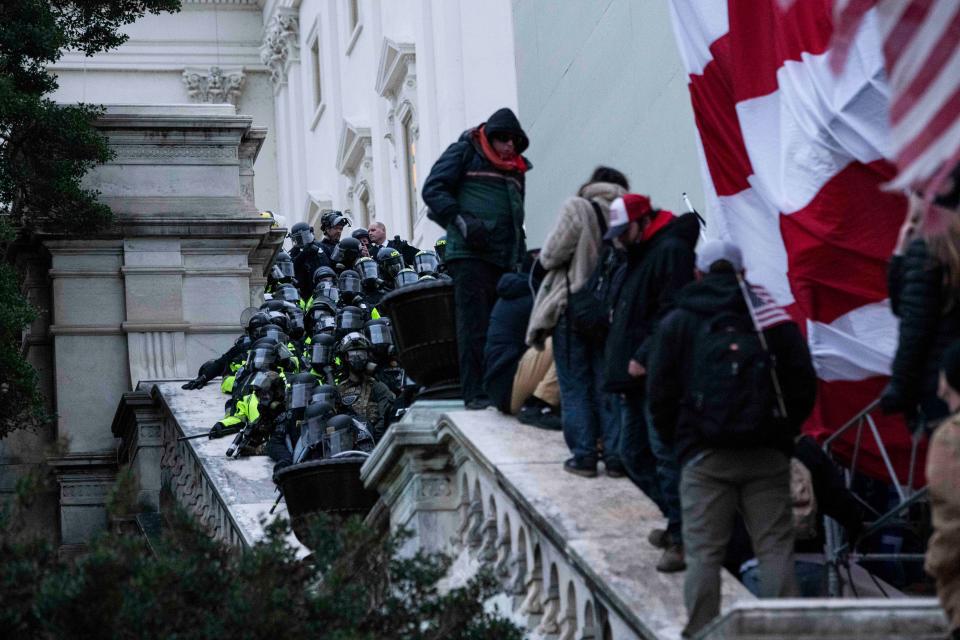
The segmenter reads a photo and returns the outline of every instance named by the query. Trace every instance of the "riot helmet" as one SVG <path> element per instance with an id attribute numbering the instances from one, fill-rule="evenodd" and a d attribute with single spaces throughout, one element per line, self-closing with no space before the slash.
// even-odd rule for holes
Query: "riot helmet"
<path id="1" fill-rule="evenodd" d="M 379 270 L 376 261 L 368 257 L 362 257 L 354 264 L 354 268 L 359 274 L 363 287 L 368 288 L 375 288 L 379 283 Z"/>
<path id="2" fill-rule="evenodd" d="M 270 319 L 268 314 L 262 311 L 259 311 L 251 315 L 247 323 L 246 330 L 247 334 L 254 337 L 264 327 L 270 323 Z"/>
<path id="3" fill-rule="evenodd" d="M 439 266 L 439 261 L 436 254 L 430 251 L 419 251 L 414 259 L 414 268 L 418 276 L 433 275 L 437 273 Z"/>
<path id="4" fill-rule="evenodd" d="M 336 272 L 330 266 L 321 266 L 315 270 L 312 276 L 314 287 L 317 287 L 322 282 L 334 283 L 337 278 Z"/>
<path id="5" fill-rule="evenodd" d="M 273 392 L 279 385 L 280 381 L 279 374 L 273 371 L 267 371 L 261 370 L 254 375 L 250 382 L 250 391 L 256 395 L 260 402 L 270 402 L 273 398 Z"/>
<path id="6" fill-rule="evenodd" d="M 331 261 L 335 264 L 341 264 L 347 267 L 351 267 L 360 256 L 360 241 L 352 237 L 348 237 L 340 240 L 333 250 L 330 257 Z"/>
<path id="7" fill-rule="evenodd" d="M 308 318 L 311 330 L 316 334 L 320 332 L 333 331 L 336 329 L 336 310 L 332 303 L 326 298 L 320 298 L 314 301 L 314 305 L 310 309 Z"/>
<path id="8" fill-rule="evenodd" d="M 315 301 L 324 298 L 328 300 L 335 307 L 339 304 L 340 298 L 340 293 L 338 288 L 332 283 L 324 281 L 322 282 L 315 288 L 313 296 Z"/>
<path id="9" fill-rule="evenodd" d="M 301 339 L 305 333 L 305 322 L 303 314 L 298 308 L 296 311 L 290 313 L 288 316 L 289 336 L 295 340 Z"/>
<path id="10" fill-rule="evenodd" d="M 327 384 L 319 385 L 314 388 L 311 400 L 311 404 L 318 403 L 323 403 L 327 404 L 335 410 L 333 411 L 338 411 L 340 407 L 340 396 L 336 386 Z"/>
<path id="11" fill-rule="evenodd" d="M 300 300 L 299 292 L 297 290 L 292 284 L 282 284 L 273 294 L 276 299 L 282 300 L 296 305 Z"/>
<path id="12" fill-rule="evenodd" d="M 338 287 L 341 294 L 347 300 L 351 300 L 359 294 L 361 290 L 361 282 L 359 274 L 355 271 L 351 269 L 346 269 L 340 275 L 338 281 Z"/>
<path id="13" fill-rule="evenodd" d="M 389 281 L 393 281 L 396 276 L 404 267 L 403 258 L 397 250 L 387 247 L 380 249 L 377 255 L 377 260 L 380 270 L 383 275 L 382 279 Z"/>
<path id="14" fill-rule="evenodd" d="M 305 409 L 301 426 L 300 435 L 294 450 L 293 459 L 294 464 L 302 462 L 306 459 L 312 449 L 319 449 L 329 419 L 336 415 L 334 407 L 328 403 L 312 401 Z"/>
<path id="15" fill-rule="evenodd" d="M 332 210 L 325 213 L 321 218 L 321 230 L 325 231 L 333 227 L 344 226 L 350 226 L 350 221 L 340 211 Z"/>
<path id="16" fill-rule="evenodd" d="M 366 324 L 365 329 L 366 335 L 374 352 L 380 356 L 387 356 L 394 344 L 391 326 L 387 320 L 383 318 L 370 320 Z"/>
<path id="17" fill-rule="evenodd" d="M 311 397 L 316 384 L 316 379 L 312 374 L 306 373 L 290 376 L 286 394 L 286 401 L 287 409 L 302 412 L 310 402 Z"/>
<path id="18" fill-rule="evenodd" d="M 394 280 L 394 285 L 396 289 L 416 283 L 419 279 L 415 271 L 409 268 L 404 268 L 398 272 Z"/>
<path id="19" fill-rule="evenodd" d="M 441 264 L 445 261 L 445 253 L 447 244 L 447 240 L 445 235 L 439 238 L 436 242 L 434 246 L 434 250 Z"/>
<path id="20" fill-rule="evenodd" d="M 252 346 L 248 354 L 246 368 L 251 371 L 260 371 L 267 370 L 276 365 L 278 353 L 277 352 L 278 343 L 276 339 L 272 337 L 264 337 L 257 340 Z"/>
<path id="21" fill-rule="evenodd" d="M 281 329 L 285 333 L 289 333 L 289 316 L 283 311 L 269 311 L 268 314 L 270 318 L 270 322 Z"/>
<path id="22" fill-rule="evenodd" d="M 357 438 L 357 430 L 352 418 L 348 415 L 337 415 L 328 419 L 326 424 L 327 428 L 323 436 L 323 458 L 329 458 L 350 451 L 356 450 Z"/>
<path id="23" fill-rule="evenodd" d="M 338 346 L 338 352 L 342 360 L 346 361 L 347 365 L 352 371 L 360 373 L 365 371 L 370 360 L 370 356 L 371 346 L 369 341 L 362 333 L 356 332 L 351 332 L 343 337 Z"/>
<path id="24" fill-rule="evenodd" d="M 288 235 L 297 247 L 303 247 L 315 241 L 314 229 L 305 222 L 300 222 L 293 225 Z"/>
<path id="25" fill-rule="evenodd" d="M 326 333 L 317 333 L 311 338 L 310 353 L 310 358 L 311 366 L 315 368 L 321 368 L 332 364 L 334 360 L 334 353 L 336 343 L 334 337 Z"/>
<path id="26" fill-rule="evenodd" d="M 369 246 L 370 243 L 368 229 L 361 227 L 356 229 L 351 233 L 351 237 L 356 238 L 362 245 Z"/>
<path id="27" fill-rule="evenodd" d="M 281 273 L 281 279 L 294 277 L 294 267 L 293 262 L 289 254 L 285 250 L 280 250 L 277 254 L 272 265 Z"/>
<path id="28" fill-rule="evenodd" d="M 358 307 L 354 306 L 347 306 L 338 311 L 337 322 L 337 336 L 343 336 L 349 333 L 362 331 L 365 323 L 367 319 L 364 311 Z"/>

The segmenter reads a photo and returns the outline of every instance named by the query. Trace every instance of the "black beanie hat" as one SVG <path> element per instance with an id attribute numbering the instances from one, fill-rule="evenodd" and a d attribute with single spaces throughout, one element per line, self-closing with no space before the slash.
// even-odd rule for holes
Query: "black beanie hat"
<path id="1" fill-rule="evenodd" d="M 949 385 L 954 390 L 960 392 L 960 341 L 955 341 L 945 350 L 941 358 L 941 368 Z"/>

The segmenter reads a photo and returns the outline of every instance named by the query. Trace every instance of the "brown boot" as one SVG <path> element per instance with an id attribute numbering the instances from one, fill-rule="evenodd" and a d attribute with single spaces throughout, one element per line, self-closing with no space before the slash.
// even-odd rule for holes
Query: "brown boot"
<path id="1" fill-rule="evenodd" d="M 680 572 L 686 569 L 683 547 L 682 545 L 670 544 L 664 551 L 656 566 L 657 570 L 664 573 Z"/>

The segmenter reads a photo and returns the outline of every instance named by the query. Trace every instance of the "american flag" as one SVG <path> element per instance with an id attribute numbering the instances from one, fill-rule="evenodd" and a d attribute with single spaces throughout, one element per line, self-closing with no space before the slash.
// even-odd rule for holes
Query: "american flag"
<path id="1" fill-rule="evenodd" d="M 956 0 L 833 0 L 834 29 L 831 66 L 838 74 L 847 62 L 858 30 L 874 14 L 890 90 L 890 121 L 894 161 L 899 172 L 889 187 L 936 191 L 941 182 L 960 159 L 960 3 Z M 782 0 L 782 4 L 791 4 L 796 0 Z"/>
<path id="2" fill-rule="evenodd" d="M 785 309 L 778 305 L 773 297 L 763 286 L 755 284 L 749 284 L 747 288 L 748 294 L 748 301 L 751 307 L 751 314 L 758 330 L 766 330 L 784 323 L 794 321 Z"/>

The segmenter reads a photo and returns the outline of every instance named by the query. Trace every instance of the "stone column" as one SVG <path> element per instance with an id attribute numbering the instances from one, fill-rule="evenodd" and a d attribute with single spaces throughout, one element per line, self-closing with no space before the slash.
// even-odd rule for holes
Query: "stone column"
<path id="1" fill-rule="evenodd" d="M 78 548 L 105 524 L 105 497 L 116 470 L 117 442 L 110 428 L 120 398 L 140 381 L 191 378 L 204 361 L 221 355 L 241 332 L 241 311 L 261 300 L 265 269 L 285 233 L 258 215 L 253 194 L 252 165 L 266 132 L 251 129 L 251 117 L 237 115 L 232 104 L 207 105 L 111 106 L 98 123 L 116 157 L 91 171 L 85 180 L 115 212 L 115 225 L 93 237 L 81 238 L 45 234 L 39 237 L 51 256 L 53 324 L 57 423 L 57 435 L 66 441 L 68 450 L 51 461 L 61 486 L 60 518 L 64 544 Z M 156 502 L 158 495 L 140 496 L 149 503 Z M 135 451 L 127 458 L 136 463 Z"/>

